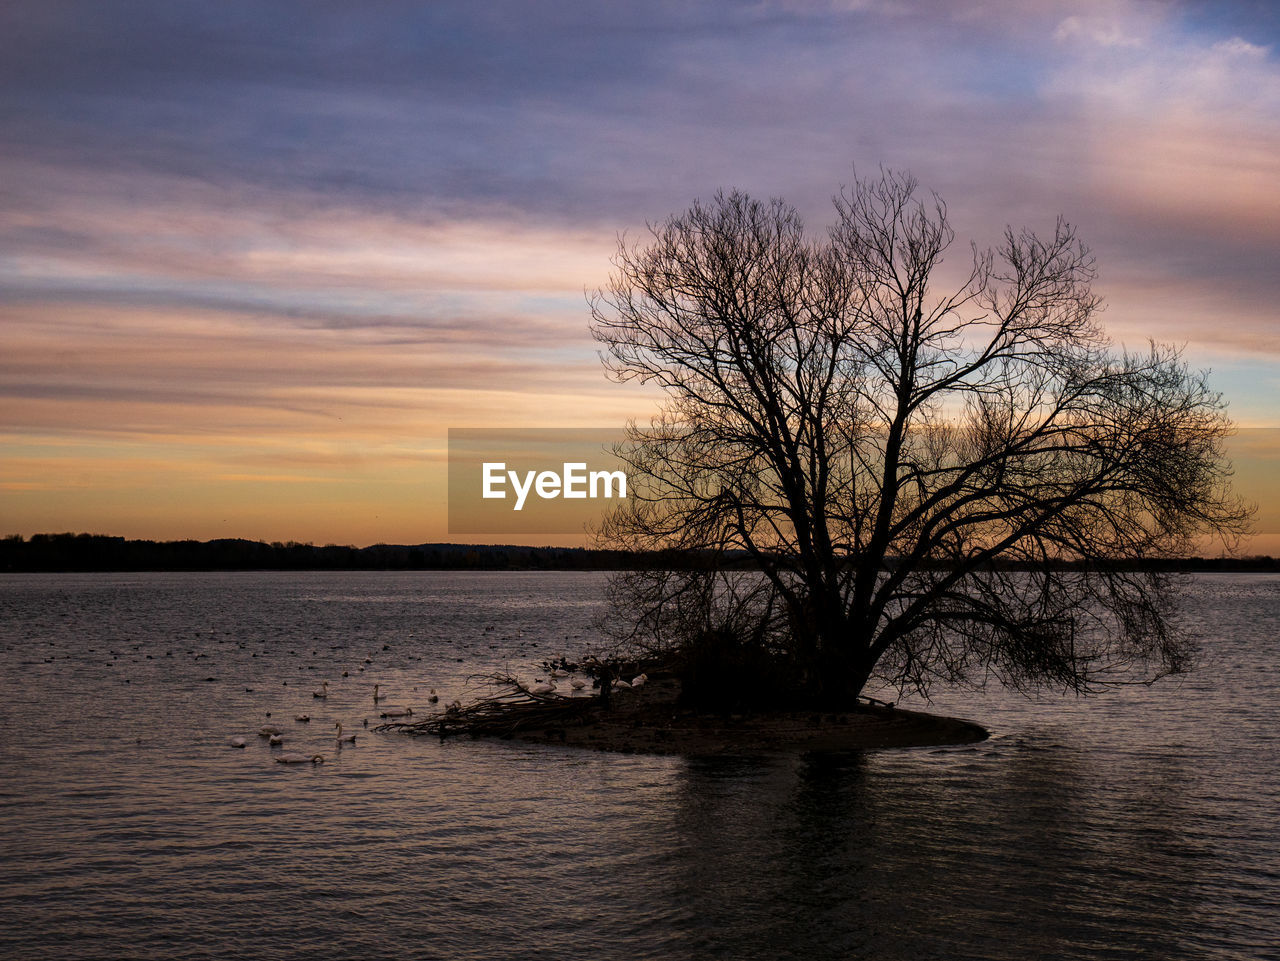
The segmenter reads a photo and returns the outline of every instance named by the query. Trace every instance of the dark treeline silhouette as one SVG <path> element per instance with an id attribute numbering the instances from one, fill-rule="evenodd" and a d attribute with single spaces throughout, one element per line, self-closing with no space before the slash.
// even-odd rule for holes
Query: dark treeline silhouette
<path id="1" fill-rule="evenodd" d="M 0 540 L 0 572 L 276 570 L 623 570 L 657 566 L 679 569 L 732 566 L 745 569 L 755 566 L 741 551 L 715 558 L 676 553 L 648 554 L 582 548 L 449 544 L 346 546 L 288 542 L 269 543 L 242 539 L 155 541 L 85 533 L 11 535 Z M 1269 556 L 1196 558 L 1192 557 L 1151 560 L 1142 565 L 1143 569 L 1186 572 L 1280 572 L 1280 560 Z"/>
<path id="2" fill-rule="evenodd" d="M 364 547 L 287 542 L 268 543 L 241 539 L 154 541 L 93 534 L 36 534 L 27 539 L 17 535 L 0 539 L 0 571 L 21 572 L 100 571 L 291 570 L 564 570 L 617 569 L 628 566 L 630 559 L 620 552 L 573 548 L 444 544 L 398 545 L 380 544 Z"/>

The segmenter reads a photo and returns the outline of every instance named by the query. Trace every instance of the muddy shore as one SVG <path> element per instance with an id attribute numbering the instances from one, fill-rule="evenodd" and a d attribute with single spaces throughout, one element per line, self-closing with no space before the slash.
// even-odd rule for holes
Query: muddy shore
<path id="1" fill-rule="evenodd" d="M 531 743 L 562 745 L 612 752 L 675 755 L 753 754 L 872 749 L 974 743 L 988 738 L 988 731 L 973 722 L 915 711 L 862 704 L 848 710 L 835 712 L 791 711 L 765 711 L 737 714 L 702 714 L 677 708 L 678 687 L 674 681 L 659 681 L 637 692 L 620 691 L 614 694 L 610 711 L 594 710 L 560 723 L 518 728 L 511 737 Z"/>

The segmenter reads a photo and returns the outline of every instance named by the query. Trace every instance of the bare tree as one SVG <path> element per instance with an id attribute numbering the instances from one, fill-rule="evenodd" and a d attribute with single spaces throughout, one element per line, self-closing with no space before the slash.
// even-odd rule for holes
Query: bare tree
<path id="1" fill-rule="evenodd" d="M 1230 492 L 1222 442 L 1231 429 L 1221 397 L 1169 347 L 1152 344 L 1144 354 L 1115 353 L 1097 323 L 1094 258 L 1063 220 L 1048 238 L 1008 229 L 997 251 L 973 251 L 971 265 L 951 288 L 938 291 L 940 267 L 954 237 L 943 202 L 905 175 L 886 171 L 837 195 L 835 225 L 821 241 L 810 240 L 794 208 L 732 191 L 653 227 L 646 247 L 620 245 L 610 286 L 592 297 L 593 330 L 613 378 L 658 383 L 667 400 L 649 426 L 632 426 L 624 454 L 633 496 L 603 527 L 604 541 L 632 549 L 693 551 L 716 561 L 703 571 L 650 571 L 616 584 L 634 634 L 680 648 L 713 636 L 760 648 L 798 691 L 818 701 L 848 700 L 875 675 L 926 693 L 931 681 L 995 674 L 1007 683 L 1087 691 L 1138 668 L 1157 673 L 1182 670 L 1192 645 L 1170 629 L 1171 582 L 1143 562 L 1192 550 L 1209 534 L 1230 539 L 1246 530 L 1250 513 Z"/>

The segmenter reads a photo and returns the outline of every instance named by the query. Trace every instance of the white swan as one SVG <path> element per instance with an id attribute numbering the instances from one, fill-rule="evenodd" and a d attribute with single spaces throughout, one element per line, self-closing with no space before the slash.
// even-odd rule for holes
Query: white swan
<path id="1" fill-rule="evenodd" d="M 241 736 L 231 737 L 228 743 L 232 748 L 242 748 L 246 747 L 246 738 Z"/>
<path id="2" fill-rule="evenodd" d="M 323 681 L 321 689 L 313 692 L 313 698 L 327 698 L 328 694 L 327 689 L 328 685 L 328 681 Z"/>
<path id="3" fill-rule="evenodd" d="M 278 746 L 283 744 L 284 739 L 282 734 L 275 734 L 268 737 L 268 743 L 272 746 Z"/>
<path id="4" fill-rule="evenodd" d="M 342 730 L 342 726 L 340 722 L 335 724 L 337 732 L 336 739 L 339 745 L 346 743 L 354 744 L 356 739 L 356 734 L 354 733 L 343 735 Z"/>
<path id="5" fill-rule="evenodd" d="M 295 716 L 295 722 L 307 723 L 311 720 L 310 716 L 306 714 L 300 714 Z"/>
<path id="6" fill-rule="evenodd" d="M 324 763 L 325 759 L 323 755 L 319 754 L 310 755 L 299 753 L 286 753 L 276 756 L 274 760 L 278 763 L 287 764 L 314 763 Z"/>
<path id="7" fill-rule="evenodd" d="M 381 712 L 380 717 L 385 718 L 396 718 L 412 716 L 413 712 L 409 706 L 404 708 L 390 708 L 385 711 Z"/>
<path id="8" fill-rule="evenodd" d="M 642 687 L 647 683 L 648 679 L 647 674 L 643 673 L 632 679 L 631 684 L 632 689 L 637 689 Z"/>
<path id="9" fill-rule="evenodd" d="M 557 690 L 557 686 L 554 681 L 540 681 L 529 689 L 529 693 L 539 696 L 543 696 L 552 694 Z"/>
<path id="10" fill-rule="evenodd" d="M 258 736 L 264 738 L 268 738 L 272 736 L 282 734 L 281 730 L 273 726 L 264 726 L 259 729 Z"/>
<path id="11" fill-rule="evenodd" d="M 379 694 L 380 685 L 375 683 L 374 688 L 373 701 L 374 699 L 375 704 L 382 699 Z"/>
<path id="12" fill-rule="evenodd" d="M 586 684 L 586 681 L 580 678 L 575 678 L 570 682 L 571 688 L 575 691 L 579 691 L 585 688 Z"/>
<path id="13" fill-rule="evenodd" d="M 623 690 L 632 690 L 632 684 L 622 679 L 615 679 L 612 684 L 612 690 L 618 691 Z"/>

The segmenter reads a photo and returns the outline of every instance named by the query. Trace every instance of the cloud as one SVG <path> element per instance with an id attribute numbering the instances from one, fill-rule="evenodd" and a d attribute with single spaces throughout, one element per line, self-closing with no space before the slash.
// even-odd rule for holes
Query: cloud
<path id="1" fill-rule="evenodd" d="M 1052 36 L 1055 41 L 1064 42 L 1083 42 L 1106 48 L 1122 47 L 1139 48 L 1145 45 L 1144 37 L 1127 31 L 1123 23 L 1113 18 L 1071 16 L 1063 19 L 1054 30 Z"/>

